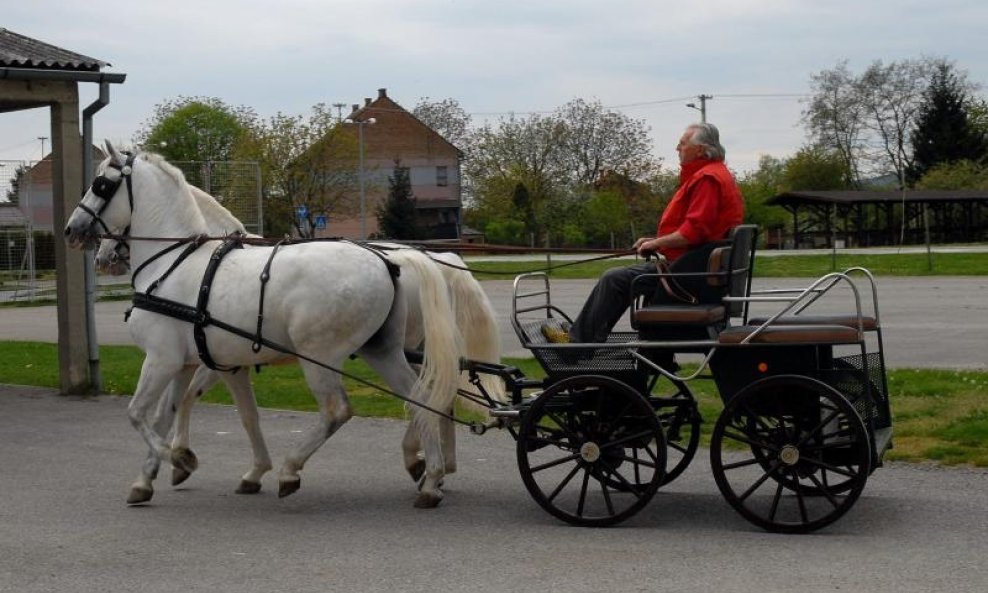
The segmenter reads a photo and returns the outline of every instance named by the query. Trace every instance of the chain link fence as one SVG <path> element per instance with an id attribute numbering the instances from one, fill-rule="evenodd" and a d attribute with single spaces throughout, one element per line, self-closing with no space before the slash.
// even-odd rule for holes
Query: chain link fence
<path id="1" fill-rule="evenodd" d="M 0 303 L 55 301 L 55 241 L 62 240 L 60 228 L 56 234 L 53 228 L 51 159 L 40 161 L 0 161 L 0 280 Z M 172 162 L 185 173 L 187 181 L 211 194 L 244 223 L 249 233 L 264 234 L 260 166 L 253 162 Z M 97 275 L 98 298 L 117 297 L 130 294 L 129 277 Z"/>

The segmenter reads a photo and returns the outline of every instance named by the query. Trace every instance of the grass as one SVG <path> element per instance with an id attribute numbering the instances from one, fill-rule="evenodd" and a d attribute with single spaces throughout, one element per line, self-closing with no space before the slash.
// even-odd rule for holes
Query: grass
<path id="1" fill-rule="evenodd" d="M 894 447 L 885 457 L 890 460 L 988 467 L 988 372 L 923 369 L 898 369 L 889 371 L 889 387 L 894 423 Z M 0 342 L 0 377 L 3 383 L 58 387 L 57 347 L 53 344 L 28 342 Z M 315 404 L 305 385 L 297 365 L 264 367 L 260 373 L 250 371 L 260 406 L 270 408 L 315 411 Z M 101 367 L 107 394 L 126 395 L 134 392 L 143 355 L 137 348 L 125 346 L 102 346 L 101 351 Z M 345 379 L 346 387 L 356 414 L 362 416 L 402 418 L 405 414 L 404 404 L 396 399 L 350 379 Z M 712 380 L 699 379 L 689 383 L 697 398 L 704 420 L 703 433 L 704 443 L 709 442 L 709 433 L 722 407 Z M 528 377 L 540 377 L 544 373 L 533 359 L 506 359 L 504 363 L 518 366 Z M 349 360 L 343 370 L 370 381 L 379 381 L 373 372 L 360 360 Z M 228 404 L 232 403 L 224 388 L 215 387 L 205 397 L 205 401 Z"/>
<path id="2" fill-rule="evenodd" d="M 836 270 L 842 270 L 854 266 L 863 266 L 879 276 L 988 275 L 988 253 L 934 253 L 931 260 L 923 253 L 887 254 L 837 254 L 836 267 L 830 254 L 772 256 L 756 254 L 755 277 L 817 277 Z M 468 263 L 479 279 L 510 279 L 519 273 L 546 269 L 547 260 L 531 261 L 474 261 Z M 609 268 L 628 265 L 630 259 L 611 259 L 588 262 L 572 262 L 552 259 L 552 266 L 560 266 L 551 271 L 552 278 L 567 279 L 596 278 Z"/>

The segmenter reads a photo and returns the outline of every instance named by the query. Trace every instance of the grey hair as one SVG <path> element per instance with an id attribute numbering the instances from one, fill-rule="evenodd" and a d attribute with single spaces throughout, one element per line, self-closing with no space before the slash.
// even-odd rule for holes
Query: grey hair
<path id="1" fill-rule="evenodd" d="M 695 131 L 690 139 L 690 144 L 699 145 L 704 147 L 704 153 L 707 158 L 717 161 L 723 161 L 726 156 L 726 149 L 720 144 L 719 137 L 719 131 L 715 125 L 708 123 L 694 123 L 687 128 Z"/>

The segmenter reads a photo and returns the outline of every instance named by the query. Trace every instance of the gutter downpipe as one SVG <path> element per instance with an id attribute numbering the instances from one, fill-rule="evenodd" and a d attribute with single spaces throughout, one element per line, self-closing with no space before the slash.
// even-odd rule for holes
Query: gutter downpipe
<path id="1" fill-rule="evenodd" d="M 84 274 L 86 321 L 86 331 L 89 354 L 89 375 L 91 387 L 96 394 L 102 393 L 103 387 L 100 366 L 99 350 L 95 319 L 96 279 L 93 249 L 85 251 L 84 264 Z M 92 148 L 93 123 L 92 119 L 93 115 L 109 103 L 109 83 L 100 80 L 99 87 L 99 98 L 83 110 L 83 153 L 82 157 L 83 169 L 83 191 L 91 185 L 93 177 Z"/>

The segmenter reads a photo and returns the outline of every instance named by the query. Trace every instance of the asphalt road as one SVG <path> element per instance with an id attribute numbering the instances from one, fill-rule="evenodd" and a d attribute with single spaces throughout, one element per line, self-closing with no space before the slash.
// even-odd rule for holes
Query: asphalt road
<path id="1" fill-rule="evenodd" d="M 988 277 L 896 277 L 879 279 L 878 287 L 887 365 L 892 367 L 988 369 Z M 58 341 L 54 306 L 22 308 L 0 308 L 0 340 Z M 505 355 L 521 357 L 530 355 L 521 346 L 510 325 L 512 285 L 510 280 L 483 281 L 483 286 L 491 299 L 498 316 L 502 349 Z M 123 313 L 130 306 L 127 301 L 98 302 L 96 309 L 97 336 L 101 344 L 133 344 L 123 318 Z M 576 315 L 593 285 L 594 280 L 553 280 L 552 285 L 552 302 L 572 316 Z M 853 302 L 846 293 L 820 303 L 820 312 L 853 312 Z M 805 287 L 806 279 L 758 279 L 754 289 Z M 772 313 L 774 305 L 758 305 L 755 312 Z M 871 298 L 864 294 L 865 307 Z M 623 321 L 619 327 L 627 327 L 627 322 Z"/>
<path id="2" fill-rule="evenodd" d="M 248 461 L 246 441 L 233 408 L 203 405 L 194 414 L 193 437 L 202 466 L 184 486 L 172 490 L 163 474 L 151 505 L 128 509 L 123 499 L 143 457 L 143 447 L 126 420 L 124 397 L 66 398 L 43 389 L 0 386 L 0 591 L 7 592 L 292 592 L 477 592 L 726 591 L 742 593 L 861 591 L 876 593 L 979 592 L 988 589 L 988 471 L 894 464 L 875 471 L 857 505 L 840 521 L 818 533 L 800 536 L 770 535 L 747 524 L 719 496 L 703 450 L 683 476 L 662 490 L 646 509 L 619 527 L 595 530 L 568 526 L 547 515 L 530 499 L 518 476 L 512 439 L 500 431 L 480 437 L 459 433 L 460 471 L 447 479 L 447 497 L 437 510 L 413 509 L 414 486 L 401 469 L 399 446 L 403 422 L 354 418 L 314 456 L 304 471 L 301 491 L 278 500 L 274 472 L 265 477 L 262 493 L 251 496 L 232 493 Z M 264 410 L 260 416 L 276 460 L 312 421 L 310 414 Z"/>

